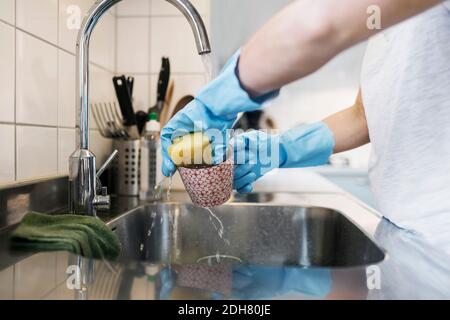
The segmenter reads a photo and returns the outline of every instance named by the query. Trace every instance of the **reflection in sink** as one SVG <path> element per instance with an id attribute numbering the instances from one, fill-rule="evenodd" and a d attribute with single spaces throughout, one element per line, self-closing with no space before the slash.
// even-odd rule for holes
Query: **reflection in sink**
<path id="1" fill-rule="evenodd" d="M 330 209 L 314 207 L 276 206 L 252 204 L 232 204 L 214 208 L 213 212 L 222 220 L 224 227 L 224 238 L 220 238 L 207 210 L 189 204 L 167 203 L 151 205 L 134 210 L 116 219 L 109 224 L 118 235 L 123 245 L 122 259 L 143 261 L 156 264 L 174 264 L 178 265 L 195 264 L 204 262 L 213 263 L 219 262 L 234 263 L 241 262 L 247 265 L 321 267 L 347 267 L 374 264 L 383 260 L 385 256 L 382 250 L 341 213 Z"/>
<path id="2" fill-rule="evenodd" d="M 274 200 L 274 194 L 270 193 L 254 193 L 242 194 L 237 193 L 233 194 L 233 202 L 242 203 L 267 203 Z"/>

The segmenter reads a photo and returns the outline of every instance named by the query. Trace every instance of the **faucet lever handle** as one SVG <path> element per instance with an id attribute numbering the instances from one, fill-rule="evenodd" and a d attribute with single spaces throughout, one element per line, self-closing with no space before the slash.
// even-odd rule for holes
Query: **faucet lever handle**
<path id="1" fill-rule="evenodd" d="M 101 186 L 100 177 L 104 172 L 111 164 L 113 160 L 117 157 L 118 153 L 119 153 L 118 150 L 114 150 L 102 166 L 97 172 L 96 176 L 97 182 L 97 193 L 94 198 L 93 204 L 96 209 L 109 209 L 110 203 L 111 201 L 107 191 L 107 188 Z"/>
<path id="2" fill-rule="evenodd" d="M 107 195 L 107 191 L 106 188 L 102 188 L 102 194 L 100 195 L 96 195 L 94 198 L 93 204 L 96 209 L 109 209 L 110 207 L 111 200 L 109 195 Z"/>
<path id="3" fill-rule="evenodd" d="M 104 172 L 111 164 L 113 160 L 117 157 L 118 153 L 119 153 L 118 150 L 114 150 L 112 153 L 105 162 L 102 166 L 97 172 L 97 178 L 101 178 L 100 177 Z"/>

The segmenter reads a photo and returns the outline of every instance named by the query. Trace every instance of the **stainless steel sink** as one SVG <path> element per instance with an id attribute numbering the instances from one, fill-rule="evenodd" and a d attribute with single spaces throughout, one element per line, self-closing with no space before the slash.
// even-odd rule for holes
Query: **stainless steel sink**
<path id="1" fill-rule="evenodd" d="M 170 203 L 163 203 L 138 208 L 117 218 L 108 224 L 117 233 L 123 246 L 122 260 L 134 260 L 147 262 L 153 264 L 193 264 L 205 262 L 212 263 L 220 262 L 241 263 L 251 265 L 339 267 L 348 267 L 375 264 L 386 258 L 384 252 L 354 224 L 339 212 L 330 209 L 317 207 L 279 206 L 259 204 L 237 203 L 226 205 L 213 209 L 214 214 L 222 221 L 224 228 L 223 236 L 219 236 L 217 220 L 205 209 L 188 204 Z"/>

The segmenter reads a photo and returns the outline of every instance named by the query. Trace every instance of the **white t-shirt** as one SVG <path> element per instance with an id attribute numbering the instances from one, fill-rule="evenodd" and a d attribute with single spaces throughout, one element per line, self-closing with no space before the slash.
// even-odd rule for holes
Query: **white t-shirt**
<path id="1" fill-rule="evenodd" d="M 450 1 L 445 2 L 374 37 L 369 43 L 362 72 L 361 85 L 363 98 L 372 146 L 369 173 L 372 189 L 381 213 L 388 219 L 401 227 L 417 231 L 434 243 L 441 244 L 450 238 Z"/>

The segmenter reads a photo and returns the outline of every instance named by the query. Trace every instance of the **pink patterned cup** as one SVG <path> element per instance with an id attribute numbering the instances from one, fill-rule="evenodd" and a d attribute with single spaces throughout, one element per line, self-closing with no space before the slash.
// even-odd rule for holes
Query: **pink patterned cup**
<path id="1" fill-rule="evenodd" d="M 193 203 L 198 206 L 207 208 L 214 207 L 221 205 L 228 201 L 232 194 L 233 187 L 234 167 L 232 159 L 229 159 L 218 165 L 203 167 L 179 167 L 178 170 L 188 193 Z"/>

